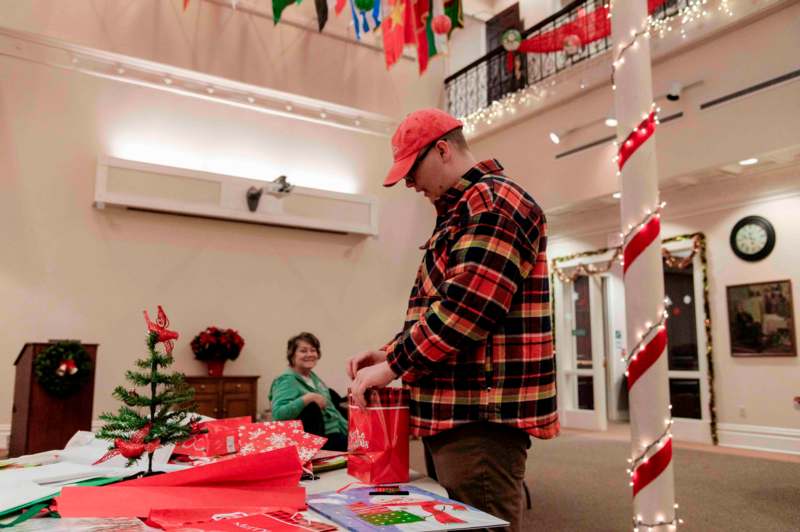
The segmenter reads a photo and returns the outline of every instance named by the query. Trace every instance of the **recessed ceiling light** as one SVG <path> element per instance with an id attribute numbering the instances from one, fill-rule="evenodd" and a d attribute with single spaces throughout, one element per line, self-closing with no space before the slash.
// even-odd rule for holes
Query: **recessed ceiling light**
<path id="1" fill-rule="evenodd" d="M 555 132 L 554 131 L 549 133 L 549 137 L 551 141 L 555 144 L 559 144 L 560 143 L 560 139 L 559 135 Z"/>
<path id="2" fill-rule="evenodd" d="M 610 128 L 617 127 L 618 123 L 617 119 L 613 117 L 607 117 L 605 120 L 605 125 Z"/>
<path id="3" fill-rule="evenodd" d="M 740 166 L 748 166 L 757 164 L 760 161 L 756 158 L 750 158 L 739 161 Z"/>
<path id="4" fill-rule="evenodd" d="M 612 198 L 615 199 L 619 199 L 622 197 L 622 193 L 620 192 L 616 192 L 612 194 Z"/>

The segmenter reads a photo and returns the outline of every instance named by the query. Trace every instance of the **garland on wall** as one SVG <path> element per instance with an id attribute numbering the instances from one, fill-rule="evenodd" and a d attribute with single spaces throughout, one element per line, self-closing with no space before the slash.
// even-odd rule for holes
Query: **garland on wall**
<path id="1" fill-rule="evenodd" d="M 92 365 L 90 356 L 80 343 L 75 341 L 60 341 L 52 344 L 36 356 L 34 360 L 34 372 L 38 382 L 47 393 L 59 397 L 66 397 L 78 391 L 87 381 L 91 375 Z"/>
<path id="2" fill-rule="evenodd" d="M 688 256 L 679 256 L 662 247 L 662 256 L 664 263 L 667 267 L 684 270 L 691 266 L 695 257 L 699 257 L 701 268 L 704 298 L 703 305 L 703 320 L 706 337 L 706 358 L 708 373 L 710 428 L 713 445 L 718 445 L 717 417 L 715 403 L 712 328 L 709 297 L 708 265 L 706 251 L 706 238 L 703 232 L 698 232 L 664 239 L 663 244 L 678 242 L 692 241 L 692 248 Z M 565 284 L 572 284 L 578 277 L 602 275 L 609 272 L 616 261 L 621 260 L 622 246 L 611 248 L 605 248 L 558 257 L 552 260 L 552 272 L 551 277 L 556 277 Z M 569 267 L 570 273 L 564 271 L 558 264 L 583 258 L 607 254 L 611 252 L 613 257 L 599 265 L 579 263 L 575 266 Z M 555 316 L 555 300 L 553 300 L 553 312 Z"/>

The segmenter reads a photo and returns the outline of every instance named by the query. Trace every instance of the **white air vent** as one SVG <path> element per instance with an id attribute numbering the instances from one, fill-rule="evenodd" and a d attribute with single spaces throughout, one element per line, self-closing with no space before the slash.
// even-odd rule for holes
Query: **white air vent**
<path id="1" fill-rule="evenodd" d="M 289 193 L 280 192 L 280 185 L 275 183 L 111 158 L 105 158 L 98 162 L 95 191 L 95 207 L 111 206 L 245 222 L 301 228 L 333 232 L 378 235 L 377 200 L 370 196 L 340 193 L 294 186 Z M 252 187 L 263 190 L 256 209 L 252 213 L 248 205 L 247 196 Z"/>

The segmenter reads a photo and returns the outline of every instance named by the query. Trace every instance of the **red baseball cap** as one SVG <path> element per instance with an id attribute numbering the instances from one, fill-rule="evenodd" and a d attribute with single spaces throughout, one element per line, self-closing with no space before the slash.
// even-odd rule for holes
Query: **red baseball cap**
<path id="1" fill-rule="evenodd" d="M 399 125 L 392 138 L 392 146 L 394 163 L 384 181 L 384 186 L 390 187 L 406 177 L 420 152 L 428 145 L 451 131 L 463 127 L 463 123 L 449 114 L 436 108 L 428 108 L 416 111 L 408 115 Z"/>

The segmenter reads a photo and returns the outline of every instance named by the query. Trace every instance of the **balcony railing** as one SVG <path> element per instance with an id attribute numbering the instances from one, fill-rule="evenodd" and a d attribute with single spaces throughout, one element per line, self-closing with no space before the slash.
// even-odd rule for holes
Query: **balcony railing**
<path id="1" fill-rule="evenodd" d="M 568 51 L 561 50 L 552 52 L 515 54 L 515 65 L 510 72 L 507 66 L 507 52 L 501 45 L 445 79 L 445 90 L 447 98 L 448 111 L 455 116 L 464 117 L 489 106 L 506 95 L 539 83 L 577 64 L 605 53 L 612 46 L 610 34 Z M 540 36 L 544 39 L 554 35 L 557 29 L 586 18 L 597 10 L 608 8 L 608 0 L 576 0 L 558 12 L 530 28 L 522 32 L 522 39 Z M 665 20 L 675 16 L 699 2 L 698 0 L 650 0 L 651 6 L 658 6 L 651 9 L 651 17 L 656 20 Z"/>

